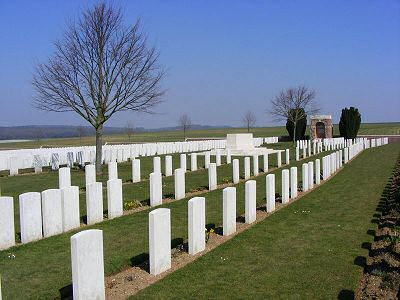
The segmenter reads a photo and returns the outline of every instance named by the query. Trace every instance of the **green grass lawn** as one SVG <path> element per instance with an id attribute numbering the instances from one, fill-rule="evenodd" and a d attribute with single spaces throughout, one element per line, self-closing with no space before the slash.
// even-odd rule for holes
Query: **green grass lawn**
<path id="1" fill-rule="evenodd" d="M 368 250 L 361 247 L 364 242 L 371 242 L 374 237 L 368 234 L 370 229 L 376 227 L 372 220 L 382 193 L 391 174 L 394 164 L 400 153 L 400 143 L 367 150 L 349 164 L 338 174 L 316 190 L 276 213 L 185 267 L 177 271 L 139 293 L 135 298 L 142 299 L 170 299 L 174 298 L 189 299 L 194 297 L 200 299 L 352 299 L 363 270 L 359 264 L 363 261 L 362 257 L 368 255 Z M 207 206 L 211 202 L 207 196 Z"/>
<path id="2" fill-rule="evenodd" d="M 67 290 L 71 282 L 70 251 L 70 236 L 80 230 L 92 228 L 103 229 L 104 239 L 105 269 L 106 274 L 112 274 L 135 262 L 140 262 L 148 258 L 148 214 L 150 210 L 136 213 L 70 232 L 6 250 L 0 252 L 0 270 L 2 277 L 4 299 L 52 299 Z M 180 243 L 187 240 L 187 198 L 182 200 L 163 205 L 171 209 L 172 221 L 172 244 Z M 211 192 L 203 193 L 207 200 L 206 210 L 207 218 L 207 223 L 222 224 L 222 189 Z M 265 175 L 261 175 L 256 178 L 258 184 L 257 189 L 257 203 L 261 206 L 265 201 Z M 244 214 L 244 183 L 237 184 L 237 215 Z M 232 178 L 232 164 L 218 168 L 218 182 L 225 177 Z M 276 186 L 278 192 L 280 189 L 280 177 L 281 171 L 277 170 Z M 204 184 L 203 180 L 207 182 L 207 175 L 203 173 L 198 179 L 198 184 Z M 9 253 L 13 253 L 17 257 L 14 259 L 8 258 Z M 186 184 L 195 184 L 196 180 L 189 179 Z M 124 189 L 124 193 L 136 198 L 136 195 L 132 194 Z M 300 166 L 302 162 L 296 162 L 292 161 L 292 165 Z M 18 186 L 14 186 L 15 194 Z M 187 178 L 192 175 L 188 173 Z"/>
<path id="3" fill-rule="evenodd" d="M 64 146 L 96 145 L 94 136 L 88 136 L 81 139 L 77 137 L 75 138 L 65 138 L 43 139 L 38 141 L 34 141 L 13 143 L 8 143 L 0 144 L 0 149 L 9 148 L 35 148 L 43 146 L 55 147 Z M 175 131 L 149 132 L 139 132 L 134 135 L 129 142 L 135 143 L 165 141 L 183 141 L 183 136 L 182 131 L 177 130 Z M 358 134 L 400 134 L 400 122 L 393 122 L 391 123 L 362 123 Z M 223 128 L 221 129 L 194 130 L 188 131 L 187 138 L 202 138 L 206 137 L 215 138 L 225 138 L 227 133 L 247 133 L 247 128 Z M 278 126 L 274 127 L 260 127 L 252 128 L 251 131 L 255 137 L 282 136 L 288 135 L 285 126 Z M 128 143 L 128 136 L 123 134 L 114 134 L 112 135 L 105 135 L 103 139 L 104 143 Z M 339 129 L 337 123 L 334 126 L 334 134 L 339 136 Z M 309 134 L 308 128 L 305 134 Z"/>

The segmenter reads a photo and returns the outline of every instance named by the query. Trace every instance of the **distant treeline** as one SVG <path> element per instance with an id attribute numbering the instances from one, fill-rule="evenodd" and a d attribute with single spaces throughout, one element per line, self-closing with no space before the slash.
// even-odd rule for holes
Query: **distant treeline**
<path id="1" fill-rule="evenodd" d="M 4 127 L 0 127 L 0 140 L 23 139 L 38 140 L 52 138 L 64 138 L 88 136 L 94 136 L 95 132 L 93 128 L 88 126 L 76 126 L 54 125 L 37 125 L 33 126 L 22 126 Z M 143 132 L 166 131 L 182 130 L 180 126 L 176 126 L 174 127 L 167 127 L 155 129 L 146 129 L 142 127 L 135 127 L 132 132 Z M 124 127 L 104 127 L 104 134 L 123 134 L 132 129 Z M 229 126 L 214 126 L 192 125 L 190 128 L 194 130 L 220 128 L 229 128 Z"/>

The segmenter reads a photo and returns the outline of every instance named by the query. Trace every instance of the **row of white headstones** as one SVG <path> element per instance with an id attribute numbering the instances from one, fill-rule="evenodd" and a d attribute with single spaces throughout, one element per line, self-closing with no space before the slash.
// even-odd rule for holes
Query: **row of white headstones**
<path id="1" fill-rule="evenodd" d="M 8 150 L 0 152 L 0 170 L 9 170 L 10 175 L 18 175 L 20 169 L 35 168 L 35 173 L 40 173 L 43 166 L 51 166 L 53 170 L 58 170 L 61 164 L 71 167 L 76 163 L 84 167 L 85 163 L 94 163 L 96 159 L 96 152 L 94 146 L 83 146 L 81 147 L 47 148 L 33 149 Z M 166 142 L 138 144 L 120 145 L 104 145 L 102 148 L 102 162 L 107 163 L 113 161 L 122 162 L 139 157 L 191 152 L 204 151 L 215 149 L 225 148 L 226 144 L 226 139 L 219 139 L 217 140 L 207 140 L 180 142 Z M 253 138 L 253 146 L 257 147 L 264 143 L 269 144 L 278 142 L 278 137 Z"/>
<path id="2" fill-rule="evenodd" d="M 42 192 L 30 192 L 19 195 L 21 240 L 23 244 L 59 234 L 80 227 L 79 191 L 79 187 L 71 185 L 71 177 L 70 168 L 64 167 L 59 169 L 59 188 L 46 190 Z M 103 187 L 101 182 L 96 182 L 95 165 L 85 165 L 87 225 L 92 225 L 103 221 Z M 118 178 L 117 162 L 110 162 L 108 166 L 107 197 L 108 219 L 123 216 L 123 203 L 122 180 Z M 14 206 L 12 197 L 0 197 L 0 244 L 0 251 L 15 246 Z M 153 157 L 153 171 L 150 175 L 149 185 L 150 191 L 150 206 L 153 207 L 162 204 L 163 199 L 162 186 L 161 157 Z M 185 197 L 185 178 L 187 158 L 185 154 L 180 154 L 180 168 L 175 170 L 175 199 L 179 200 Z M 221 153 L 216 151 L 216 163 L 210 163 L 210 152 L 205 153 L 205 168 L 208 168 L 209 191 L 217 189 L 217 166 L 221 165 Z M 132 162 L 132 181 L 137 183 L 141 181 L 140 160 L 135 158 Z M 233 184 L 238 183 L 240 179 L 239 160 L 233 159 Z M 244 157 L 244 180 L 250 179 L 251 174 L 250 167 L 250 157 Z M 172 156 L 168 155 L 165 158 L 165 176 L 172 176 Z M 259 155 L 253 155 L 253 176 L 259 176 Z M 197 153 L 191 153 L 191 171 L 197 171 Z M 263 154 L 263 172 L 268 173 L 268 154 Z M 332 148 L 338 148 L 343 145 L 340 139 L 332 140 Z M 277 168 L 282 166 L 281 151 L 277 151 Z M 290 164 L 290 156 L 289 149 L 285 149 L 285 163 Z M 229 151 L 226 156 L 227 165 L 231 163 L 231 156 Z M 318 147 L 317 154 L 322 148 Z M 302 158 L 306 158 L 305 152 Z"/>
<path id="3" fill-rule="evenodd" d="M 74 299 L 86 299 L 91 298 L 104 299 L 104 285 L 103 244 L 102 231 L 93 229 L 79 232 L 71 237 L 71 253 Z M 171 244 L 170 209 L 158 208 L 149 213 L 149 234 L 150 274 L 157 275 L 171 268 Z M 189 254 L 195 254 L 205 249 L 205 197 L 195 197 L 188 201 L 188 209 L 189 225 L 188 229 L 189 243 Z M 359 141 L 322 158 L 322 178 L 325 180 L 342 167 L 342 162 L 346 163 L 363 150 L 370 147 L 370 142 L 366 140 L 357 140 Z M 223 235 L 232 235 L 236 230 L 236 187 L 228 187 L 223 190 Z M 289 200 L 297 197 L 297 167 L 291 167 L 289 177 L 289 169 L 282 170 L 282 204 L 288 204 Z M 315 161 L 302 164 L 302 191 L 307 191 L 320 183 L 320 159 Z M 250 180 L 245 183 L 245 223 L 253 223 L 256 219 L 256 180 Z M 49 190 L 44 196 L 42 192 L 43 210 L 49 218 L 55 219 L 51 215 L 56 210 L 63 210 L 47 203 L 64 190 L 64 196 L 68 194 L 76 194 L 72 198 L 79 198 L 79 191 L 76 187 L 68 186 L 57 190 Z M 112 199 L 118 198 L 117 216 L 122 215 L 122 180 L 111 178 L 108 182 L 108 196 Z M 266 179 L 266 211 L 272 213 L 275 209 L 275 174 L 267 174 Z M 68 167 L 60 171 L 60 184 L 68 184 Z M 89 192 L 96 195 L 88 196 L 98 200 L 101 194 L 101 208 L 102 206 L 101 182 L 100 189 Z M 209 163 L 209 182 L 212 174 L 216 174 L 216 163 Z M 116 164 L 108 167 L 115 170 L 108 173 L 112 176 L 117 175 Z M 0 203 L 12 203 L 9 197 L 2 197 Z M 43 222 L 43 231 L 48 233 L 48 229 L 49 222 Z M 239 161 L 235 158 L 233 164 L 234 174 Z M 154 158 L 154 169 L 158 171 L 158 159 Z M 180 172 L 184 175 L 184 169 L 175 169 L 175 175 Z M 77 214 L 79 223 L 79 201 L 74 200 L 78 205 Z M 380 141 L 379 145 L 387 144 L 387 140 Z M 258 170 L 258 163 L 254 163 L 254 170 Z M 119 197 L 113 197 L 111 193 L 117 193 Z M 39 198 L 35 197 L 40 206 L 40 192 Z M 175 184 L 183 181 L 175 179 Z M 179 194 L 179 189 L 175 188 L 176 194 Z M 249 167 L 249 158 L 245 164 Z M 29 210 L 33 207 L 25 207 L 25 210 Z M 61 203 L 63 201 L 50 201 Z M 91 184 L 98 186 L 96 182 Z M 113 184 L 118 188 L 112 188 Z"/>
<path id="4" fill-rule="evenodd" d="M 91 297 L 98 299 L 105 299 L 104 274 L 103 239 L 102 230 L 85 230 L 71 237 L 71 255 L 73 290 L 74 299 L 87 299 Z M 149 212 L 149 270 L 152 275 L 157 275 L 171 268 L 171 210 L 166 208 L 159 208 Z M 190 255 L 194 255 L 205 250 L 206 245 L 205 232 L 206 217 L 205 212 L 206 199 L 202 197 L 194 197 L 188 201 L 188 251 Z M 343 149 L 338 150 L 322 158 L 322 180 L 327 180 L 346 163 L 368 147 L 361 140 Z M 228 236 L 236 232 L 236 187 L 228 187 L 222 190 L 223 212 L 223 235 Z M 298 196 L 297 166 L 282 170 L 282 204 L 287 204 Z M 315 163 L 311 161 L 302 165 L 302 191 L 306 192 L 320 184 L 320 170 L 321 162 L 318 158 Z M 248 180 L 245 184 L 245 222 L 250 224 L 256 221 L 256 180 Z M 275 174 L 267 174 L 266 179 L 266 210 L 269 214 L 275 211 Z"/>

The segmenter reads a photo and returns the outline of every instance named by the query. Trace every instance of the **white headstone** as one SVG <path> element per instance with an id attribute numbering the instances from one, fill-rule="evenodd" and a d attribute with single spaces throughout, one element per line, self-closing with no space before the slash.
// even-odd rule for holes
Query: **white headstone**
<path id="1" fill-rule="evenodd" d="M 228 149 L 226 151 L 226 163 L 229 164 L 230 164 L 232 160 L 231 155 L 231 151 L 232 150 Z"/>
<path id="2" fill-rule="evenodd" d="M 236 230 L 236 188 L 234 187 L 228 187 L 223 190 L 223 235 L 226 236 L 233 234 Z"/>
<path id="3" fill-rule="evenodd" d="M 63 167 L 59 169 L 59 189 L 71 186 L 71 179 L 70 168 L 68 167 Z"/>
<path id="4" fill-rule="evenodd" d="M 234 159 L 233 162 L 232 166 L 233 168 L 233 182 L 234 184 L 238 183 L 240 179 L 239 164 L 239 159 Z"/>
<path id="5" fill-rule="evenodd" d="M 9 166 L 10 164 L 9 170 L 9 174 L 10 176 L 14 176 L 19 174 L 19 158 L 17 157 L 11 157 L 9 160 Z"/>
<path id="6" fill-rule="evenodd" d="M 209 167 L 208 170 L 209 186 L 209 190 L 211 191 L 216 189 L 217 187 L 217 168 L 216 163 L 210 163 L 208 167 Z"/>
<path id="7" fill-rule="evenodd" d="M 173 170 L 172 163 L 172 156 L 168 155 L 166 156 L 165 157 L 165 176 L 172 176 L 172 168 Z"/>
<path id="8" fill-rule="evenodd" d="M 319 185 L 320 183 L 320 159 L 316 159 L 315 164 L 315 181 L 316 185 Z"/>
<path id="9" fill-rule="evenodd" d="M 14 215 L 14 208 L 13 197 L 6 197 L 4 196 L 0 198 L 0 250 L 6 249 L 15 245 L 15 238 Z"/>
<path id="10" fill-rule="evenodd" d="M 256 219 L 256 181 L 254 180 L 250 180 L 245 183 L 245 222 L 249 224 L 254 222 Z"/>
<path id="11" fill-rule="evenodd" d="M 308 185 L 309 189 L 312 189 L 314 186 L 314 164 L 311 160 L 309 163 L 308 161 Z"/>
<path id="12" fill-rule="evenodd" d="M 150 206 L 152 207 L 163 204 L 162 203 L 162 178 L 161 173 L 151 173 L 150 176 Z"/>
<path id="13" fill-rule="evenodd" d="M 61 191 L 58 189 L 48 189 L 41 193 L 42 206 L 43 228 L 43 236 L 47 237 L 55 235 L 62 233 L 63 229 L 62 224 L 62 214 L 61 195 Z"/>
<path id="14" fill-rule="evenodd" d="M 164 208 L 160 208 L 154 210 L 149 213 L 149 254 L 150 270 L 150 274 L 157 275 L 171 268 L 171 230 L 170 209 Z"/>
<path id="15" fill-rule="evenodd" d="M 140 182 L 141 178 L 141 172 L 140 161 L 139 159 L 135 159 L 133 160 L 132 161 L 132 181 L 133 183 Z"/>
<path id="16" fill-rule="evenodd" d="M 285 162 L 286 164 L 290 164 L 290 154 L 289 149 L 286 149 L 285 152 Z"/>
<path id="17" fill-rule="evenodd" d="M 303 163 L 302 168 L 302 191 L 304 192 L 308 191 L 309 187 L 308 169 L 308 165 L 307 163 Z"/>
<path id="18" fill-rule="evenodd" d="M 299 153 L 299 147 L 296 147 L 295 158 L 296 161 L 299 161 L 300 160 Z"/>
<path id="19" fill-rule="evenodd" d="M 280 168 L 282 164 L 281 155 L 281 151 L 278 151 L 277 154 L 277 167 Z"/>
<path id="20" fill-rule="evenodd" d="M 161 161 L 160 157 L 153 157 L 153 172 L 156 173 L 161 173 Z"/>
<path id="21" fill-rule="evenodd" d="M 91 164 L 89 164 L 85 166 L 85 183 L 86 185 L 91 184 L 96 182 L 96 170 L 95 165 Z"/>
<path id="22" fill-rule="evenodd" d="M 80 227 L 80 221 L 79 198 L 79 186 L 70 186 L 65 188 L 61 189 L 62 214 L 63 231 L 65 232 Z"/>
<path id="23" fill-rule="evenodd" d="M 266 152 L 263 156 L 263 172 L 267 173 L 269 169 L 269 166 L 268 155 Z"/>
<path id="24" fill-rule="evenodd" d="M 42 238 L 42 220 L 41 201 L 41 197 L 40 193 L 36 192 L 30 192 L 19 195 L 20 218 L 21 238 L 21 243 L 26 243 L 37 240 Z"/>
<path id="25" fill-rule="evenodd" d="M 186 173 L 187 167 L 186 160 L 187 162 L 186 155 L 187 154 L 181 154 L 180 157 L 180 168 L 184 170 L 185 174 Z"/>
<path id="26" fill-rule="evenodd" d="M 291 198 L 293 199 L 297 197 L 298 188 L 297 173 L 297 167 L 291 167 L 290 170 L 290 179 L 291 185 L 290 183 Z"/>
<path id="27" fill-rule="evenodd" d="M 190 171 L 197 171 L 197 153 L 193 153 L 191 154 L 190 155 Z"/>
<path id="28" fill-rule="evenodd" d="M 251 175 L 250 162 L 250 157 L 245 157 L 244 160 L 244 168 L 245 172 L 244 177 L 245 180 L 249 179 Z"/>
<path id="29" fill-rule="evenodd" d="M 111 180 L 107 180 L 107 190 L 108 212 L 108 219 L 112 219 L 116 217 L 119 217 L 123 215 L 123 205 L 122 184 L 122 180 L 120 179 L 115 179 Z"/>
<path id="30" fill-rule="evenodd" d="M 71 236 L 71 256 L 72 274 L 73 296 L 73 300 L 105 300 L 104 266 L 103 243 L 103 234 L 102 230 L 92 229 L 82 231 Z"/>
<path id="31" fill-rule="evenodd" d="M 271 212 L 275 210 L 275 175 L 273 174 L 268 174 L 266 177 L 266 210 L 267 212 Z"/>
<path id="32" fill-rule="evenodd" d="M 288 169 L 284 169 L 283 171 L 282 169 L 282 204 L 285 204 L 289 202 L 289 196 L 290 198 L 289 191 L 289 184 L 290 186 L 289 179 L 289 171 Z"/>
<path id="33" fill-rule="evenodd" d="M 205 197 L 194 197 L 188 201 L 188 246 L 189 254 L 193 255 L 199 253 L 205 249 Z"/>
<path id="34" fill-rule="evenodd" d="M 108 163 L 108 179 L 110 180 L 114 179 L 118 179 L 118 171 L 117 162 L 113 161 Z"/>
<path id="35" fill-rule="evenodd" d="M 87 218 L 87 224 L 90 225 L 103 221 L 103 202 L 102 183 L 100 182 L 95 182 L 97 183 L 93 183 L 86 186 L 86 196 Z"/>
<path id="36" fill-rule="evenodd" d="M 174 173 L 175 177 L 174 183 L 175 191 L 175 199 L 178 200 L 185 198 L 185 173 L 183 169 L 176 169 Z"/>
<path id="37" fill-rule="evenodd" d="M 209 151 L 205 153 L 205 168 L 207 169 L 209 168 L 210 160 L 210 153 Z"/>
<path id="38" fill-rule="evenodd" d="M 253 172 L 254 176 L 258 176 L 259 174 L 259 164 L 258 155 L 253 155 Z"/>

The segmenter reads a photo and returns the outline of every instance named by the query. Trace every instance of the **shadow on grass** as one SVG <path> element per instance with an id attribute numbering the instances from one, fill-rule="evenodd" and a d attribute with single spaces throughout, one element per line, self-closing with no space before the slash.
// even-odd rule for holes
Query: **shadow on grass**
<path id="1" fill-rule="evenodd" d="M 73 289 L 72 284 L 70 284 L 60 289 L 59 290 L 60 295 L 60 299 L 65 300 L 72 300 L 73 298 Z"/>
<path id="2" fill-rule="evenodd" d="M 338 299 L 341 300 L 351 300 L 355 298 L 355 295 L 353 291 L 349 290 L 341 290 L 338 296 Z"/>

